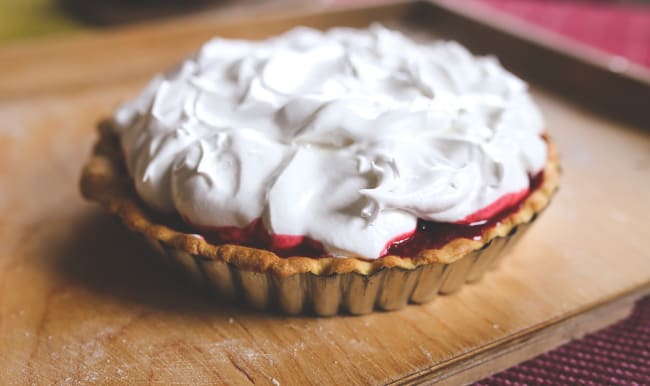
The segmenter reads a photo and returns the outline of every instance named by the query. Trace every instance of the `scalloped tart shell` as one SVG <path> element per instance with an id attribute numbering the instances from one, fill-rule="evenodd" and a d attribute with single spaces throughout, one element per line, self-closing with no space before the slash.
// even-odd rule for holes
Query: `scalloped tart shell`
<path id="1" fill-rule="evenodd" d="M 244 301 L 259 309 L 276 308 L 285 313 L 294 314 L 311 311 L 319 315 L 331 315 L 341 312 L 364 314 L 376 309 L 391 310 L 402 308 L 410 302 L 421 303 L 430 301 L 436 294 L 454 292 L 466 282 L 476 281 L 490 268 L 495 267 L 547 206 L 558 187 L 559 166 L 556 148 L 548 136 L 549 154 L 541 187 L 529 195 L 519 209 L 485 232 L 480 240 L 458 238 L 437 249 L 424 250 L 412 257 L 386 256 L 373 261 L 348 258 L 281 257 L 270 251 L 235 245 L 213 245 L 199 235 L 176 230 L 173 225 L 155 219 L 138 198 L 125 167 L 118 137 L 107 120 L 99 124 L 100 137 L 90 158 L 84 166 L 81 179 L 81 191 L 86 199 L 97 202 L 119 217 L 128 228 L 144 236 L 168 262 L 181 268 L 196 284 L 215 290 L 221 298 L 237 301 Z"/>

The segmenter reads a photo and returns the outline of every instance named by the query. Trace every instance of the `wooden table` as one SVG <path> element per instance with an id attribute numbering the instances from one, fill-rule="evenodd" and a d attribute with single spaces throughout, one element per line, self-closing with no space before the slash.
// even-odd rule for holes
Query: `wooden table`
<path id="1" fill-rule="evenodd" d="M 281 31 L 296 23 L 325 27 L 340 24 L 358 26 L 377 20 L 414 31 L 408 24 L 413 16 L 421 21 L 437 14 L 433 6 L 389 6 L 363 10 L 240 21 L 199 17 L 4 49 L 0 53 L 0 285 L 0 380 L 9 384 L 303 384 L 385 384 L 441 380 L 450 384 L 467 382 L 503 368 L 625 316 L 634 300 L 650 291 L 650 137 L 647 132 L 609 120 L 568 102 L 547 90 L 533 89 L 561 152 L 564 168 L 561 192 L 508 262 L 476 284 L 424 306 L 411 306 L 398 312 L 325 318 L 272 316 L 218 303 L 191 288 L 159 262 L 146 245 L 100 209 L 81 200 L 77 185 L 80 168 L 95 138 L 94 125 L 123 99 L 133 95 L 155 71 L 163 70 L 213 35 L 258 37 Z M 435 25 L 419 32 L 435 33 Z"/>

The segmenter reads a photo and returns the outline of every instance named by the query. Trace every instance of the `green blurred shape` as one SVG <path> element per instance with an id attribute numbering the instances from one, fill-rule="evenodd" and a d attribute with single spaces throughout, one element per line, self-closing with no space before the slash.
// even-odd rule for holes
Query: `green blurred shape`
<path id="1" fill-rule="evenodd" d="M 86 28 L 83 24 L 65 13 L 57 0 L 0 0 L 0 43 L 26 38 L 38 37 L 72 32 Z"/>

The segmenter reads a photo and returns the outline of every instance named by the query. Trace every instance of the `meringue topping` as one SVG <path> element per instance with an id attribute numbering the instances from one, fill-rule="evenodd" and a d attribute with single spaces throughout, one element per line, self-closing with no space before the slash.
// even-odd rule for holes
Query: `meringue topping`
<path id="1" fill-rule="evenodd" d="M 140 198 L 155 210 L 166 213 L 176 212 L 193 224 L 208 227 L 245 227 L 260 218 L 269 234 L 304 236 L 321 243 L 328 255 L 374 259 L 383 255 L 392 240 L 415 232 L 417 220 L 469 224 L 492 214 L 485 210 L 504 196 L 521 195 L 529 190 L 529 177 L 542 171 L 547 157 L 543 120 L 521 80 L 505 70 L 494 57 L 475 57 L 456 42 L 416 43 L 400 33 L 375 24 L 367 29 L 336 28 L 323 32 L 301 27 L 265 41 L 213 39 L 172 71 L 154 78 L 138 97 L 122 105 L 114 115 L 128 168 Z"/>

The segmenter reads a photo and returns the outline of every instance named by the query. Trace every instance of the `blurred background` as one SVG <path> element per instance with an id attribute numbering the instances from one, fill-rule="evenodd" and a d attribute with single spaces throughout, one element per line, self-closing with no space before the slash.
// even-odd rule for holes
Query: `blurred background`
<path id="1" fill-rule="evenodd" d="M 386 1 L 380 0 L 200 0 L 0 0 L 0 45 L 52 36 L 76 34 L 85 31 L 112 28 L 116 26 L 164 18 L 183 17 L 198 13 L 227 13 L 252 14 L 274 10 L 336 6 L 352 6 Z M 518 18 L 525 22 L 588 45 L 599 50 L 619 56 L 622 60 L 650 67 L 650 2 L 638 0 L 617 1 L 609 0 L 460 0 L 455 2 L 465 7 L 486 6 L 497 12 Z"/>

